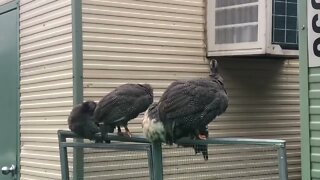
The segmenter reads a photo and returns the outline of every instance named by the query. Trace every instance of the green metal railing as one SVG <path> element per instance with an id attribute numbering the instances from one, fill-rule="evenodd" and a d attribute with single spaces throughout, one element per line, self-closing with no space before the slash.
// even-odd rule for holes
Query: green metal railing
<path id="1" fill-rule="evenodd" d="M 129 144 L 99 143 L 71 142 L 67 142 L 67 138 L 80 138 L 73 133 L 69 131 L 65 131 L 59 130 L 58 133 L 59 140 L 59 144 L 61 167 L 62 180 L 69 180 L 69 172 L 67 151 L 67 147 L 76 148 L 104 148 L 126 150 L 143 151 L 147 151 L 148 156 L 148 160 L 149 174 L 151 180 L 163 180 L 162 147 L 160 142 L 154 143 L 150 143 L 145 137 L 141 136 L 136 136 L 130 137 L 120 136 L 113 134 L 108 134 L 108 139 L 112 141 L 128 142 L 135 143 L 128 145 Z M 219 145 L 254 145 L 274 147 L 277 151 L 278 155 L 278 171 L 280 180 L 287 180 L 288 178 L 287 166 L 286 149 L 286 143 L 284 140 L 262 139 L 233 138 L 210 138 L 206 140 L 191 140 L 187 138 L 183 138 L 176 142 L 180 144 L 191 145 L 204 145 L 208 144 Z"/>

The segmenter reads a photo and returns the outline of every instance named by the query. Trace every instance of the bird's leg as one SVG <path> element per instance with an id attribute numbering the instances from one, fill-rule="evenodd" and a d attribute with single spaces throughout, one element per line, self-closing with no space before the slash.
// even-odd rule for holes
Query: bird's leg
<path id="1" fill-rule="evenodd" d="M 122 135 L 121 128 L 122 127 L 118 126 L 117 125 L 118 135 Z"/>
<path id="2" fill-rule="evenodd" d="M 125 134 L 126 134 L 130 137 L 132 137 L 132 133 L 130 131 L 127 126 L 124 126 L 125 130 Z"/>
<path id="3" fill-rule="evenodd" d="M 108 139 L 108 135 L 109 129 L 108 125 L 103 124 L 103 125 L 100 126 L 101 136 L 102 141 L 105 141 L 106 143 L 110 143 L 110 140 L 106 140 Z"/>
<path id="4" fill-rule="evenodd" d="M 128 128 L 126 124 L 125 126 L 124 124 L 125 132 L 121 132 L 121 130 L 120 126 L 117 126 L 118 131 L 118 135 L 121 136 L 126 136 L 124 135 L 131 137 L 132 137 L 132 134 Z"/>

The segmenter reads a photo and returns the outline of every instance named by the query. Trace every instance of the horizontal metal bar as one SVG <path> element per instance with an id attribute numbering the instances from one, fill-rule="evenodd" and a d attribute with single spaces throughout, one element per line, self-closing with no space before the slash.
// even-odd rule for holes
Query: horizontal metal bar
<path id="1" fill-rule="evenodd" d="M 232 144 L 237 145 L 235 144 L 244 145 L 256 145 L 275 146 L 280 147 L 284 146 L 286 141 L 285 140 L 269 139 L 262 139 L 240 138 L 209 138 L 206 140 L 192 140 L 189 138 L 182 138 L 176 141 L 177 144 L 191 144 L 189 145 L 196 144 L 200 145 L 213 144 Z M 120 136 L 116 134 L 108 134 L 108 139 L 112 141 L 134 142 L 139 143 L 146 143 L 150 144 L 150 142 L 143 136 L 139 135 L 135 135 L 131 137 L 124 136 Z M 80 137 L 73 133 L 69 131 L 67 131 L 59 130 L 58 132 L 62 137 L 67 138 L 80 138 Z M 97 140 L 100 136 L 101 137 L 98 133 L 97 136 Z"/>
<path id="2" fill-rule="evenodd" d="M 200 145 L 213 144 L 232 144 L 237 145 L 235 144 L 242 145 L 259 145 L 272 146 L 276 146 L 280 147 L 284 146 L 286 141 L 285 140 L 267 139 L 260 139 L 240 138 L 209 138 L 205 140 L 192 140 L 189 138 L 182 138 L 176 141 L 177 144 L 191 144 L 189 145 L 196 144 Z"/>
<path id="3" fill-rule="evenodd" d="M 61 145 L 63 147 L 71 147 L 88 148 L 104 148 L 117 149 L 126 150 L 141 151 L 145 151 L 150 149 L 150 145 L 146 144 L 117 144 L 99 143 L 90 143 L 66 142 L 62 142 Z"/>
<path id="4" fill-rule="evenodd" d="M 138 135 L 133 135 L 132 137 L 124 136 L 120 136 L 116 134 L 110 133 L 108 135 L 108 140 L 115 141 L 131 142 L 140 143 L 146 143 L 150 144 L 150 141 L 145 138 L 144 136 Z M 58 130 L 58 134 L 65 138 L 81 138 L 74 133 L 70 131 L 60 130 Z M 96 134 L 95 137 L 96 135 L 95 139 L 101 139 L 101 134 Z"/>

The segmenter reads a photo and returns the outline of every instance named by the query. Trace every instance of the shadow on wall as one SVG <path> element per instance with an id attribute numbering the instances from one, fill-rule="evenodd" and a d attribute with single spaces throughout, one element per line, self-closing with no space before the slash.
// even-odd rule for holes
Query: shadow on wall
<path id="1" fill-rule="evenodd" d="M 298 69 L 298 60 L 268 59 L 240 59 L 219 59 L 219 69 L 221 74 L 224 79 L 225 85 L 230 99 L 229 106 L 226 113 L 217 119 L 217 121 L 211 124 L 210 130 L 213 130 L 210 136 L 217 137 L 235 136 L 239 137 L 266 138 L 282 138 L 286 139 L 286 135 L 299 135 L 299 92 Z"/>

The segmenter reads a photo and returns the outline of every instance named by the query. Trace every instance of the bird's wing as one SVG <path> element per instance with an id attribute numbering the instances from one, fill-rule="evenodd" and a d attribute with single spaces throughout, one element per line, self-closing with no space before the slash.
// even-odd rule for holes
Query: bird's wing
<path id="1" fill-rule="evenodd" d="M 104 117 L 108 115 L 112 108 L 113 107 L 116 105 L 117 101 L 117 97 L 112 93 L 109 94 L 101 99 L 98 104 L 96 109 L 94 113 L 94 119 L 99 122 L 102 122 Z"/>
<path id="2" fill-rule="evenodd" d="M 145 92 L 144 88 L 137 84 L 125 84 L 123 85 L 122 85 L 115 89 L 115 93 L 119 96 L 133 96 L 137 97 L 142 96 L 146 94 L 146 90 Z"/>
<path id="3" fill-rule="evenodd" d="M 160 101 L 160 107 L 163 112 L 167 117 L 163 119 L 169 119 L 173 118 L 184 117 L 194 113 L 200 112 L 204 110 L 207 104 L 209 104 L 216 96 L 217 91 L 213 88 L 206 84 L 202 84 L 195 81 L 176 81 L 170 85 L 164 93 Z"/>
<path id="4" fill-rule="evenodd" d="M 163 123 L 165 128 L 168 133 L 167 139 L 170 143 L 170 138 L 173 137 L 173 131 L 174 127 L 180 123 L 185 123 L 180 121 L 184 121 L 185 117 L 189 117 L 195 114 L 199 114 L 201 112 L 205 109 L 207 104 L 209 104 L 215 98 L 217 91 L 210 86 L 210 81 L 205 81 L 208 83 L 202 83 L 197 80 L 191 81 L 177 81 L 172 83 L 167 89 L 164 93 L 159 102 L 159 115 L 160 119 Z M 195 120 L 200 120 L 199 118 Z"/>

